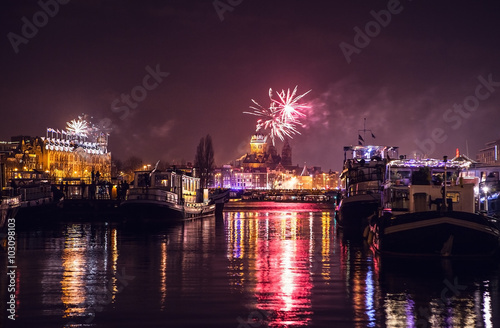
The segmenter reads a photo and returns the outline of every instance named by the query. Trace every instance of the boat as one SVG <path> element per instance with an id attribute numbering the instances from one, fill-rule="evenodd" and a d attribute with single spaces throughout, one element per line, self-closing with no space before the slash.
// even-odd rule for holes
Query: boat
<path id="1" fill-rule="evenodd" d="M 209 196 L 211 202 L 215 203 L 216 208 L 214 213 L 218 216 L 222 215 L 225 203 L 229 202 L 230 194 L 230 189 L 224 188 L 216 188 L 218 189 L 211 190 Z"/>
<path id="2" fill-rule="evenodd" d="M 462 174 L 463 179 L 469 180 L 475 184 L 476 195 L 478 198 L 478 210 L 490 216 L 500 218 L 500 165 L 491 165 L 479 163 L 473 163 L 472 167 Z"/>
<path id="3" fill-rule="evenodd" d="M 339 226 L 346 233 L 353 236 L 362 236 L 363 232 L 368 225 L 369 218 L 378 212 L 381 202 L 381 188 L 384 177 L 385 167 L 389 158 L 397 158 L 398 152 L 398 147 L 380 146 L 367 146 L 360 145 L 356 146 L 348 146 L 344 147 L 344 159 L 343 170 L 340 176 L 341 182 L 341 199 L 338 206 L 336 215 Z"/>
<path id="4" fill-rule="evenodd" d="M 14 219 L 20 207 L 20 196 L 14 196 L 2 195 L 0 202 L 0 229 L 3 229 L 7 224 L 9 219 Z"/>
<path id="5" fill-rule="evenodd" d="M 482 257 L 497 254 L 500 246 L 500 233 L 497 219 L 476 211 L 476 199 L 474 191 L 474 184 L 460 176 L 461 172 L 467 170 L 470 163 L 460 161 L 447 161 L 446 156 L 443 160 L 431 159 L 402 159 L 390 161 L 387 165 L 386 176 L 382 198 L 382 205 L 378 216 L 372 218 L 367 239 L 377 253 L 391 255 L 445 257 Z"/>
<path id="6" fill-rule="evenodd" d="M 20 205 L 19 212 L 17 215 L 19 219 L 26 219 L 39 218 L 53 215 L 55 210 L 61 205 L 63 200 L 62 193 L 59 192 L 56 187 L 51 184 L 46 173 L 35 170 L 31 171 L 26 171 L 16 172 L 15 177 L 11 181 L 11 185 L 9 188 L 14 195 L 20 195 Z M 56 198 L 53 194 L 57 194 Z"/>
<path id="7" fill-rule="evenodd" d="M 172 169 L 165 171 L 135 171 L 133 185 L 127 191 L 125 199 L 119 206 L 125 216 L 130 219 L 138 219 L 155 222 L 173 222 L 179 220 L 192 219 L 215 215 L 216 203 L 210 199 L 208 189 L 200 189 L 200 179 L 179 170 Z"/>
<path id="8" fill-rule="evenodd" d="M 3 169 L 0 164 L 0 230 L 1 230 L 8 225 L 8 219 L 14 219 L 16 216 L 20 207 L 21 201 L 20 195 L 14 195 L 14 191 L 10 188 L 4 188 L 5 182 Z"/>

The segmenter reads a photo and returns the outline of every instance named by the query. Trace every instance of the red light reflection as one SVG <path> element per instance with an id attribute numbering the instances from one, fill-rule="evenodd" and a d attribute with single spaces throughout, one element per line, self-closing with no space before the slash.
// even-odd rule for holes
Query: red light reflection
<path id="1" fill-rule="evenodd" d="M 298 325 L 307 325 L 310 320 L 311 310 L 311 286 L 308 260 L 308 240 L 272 240 L 268 242 L 267 247 L 258 247 L 257 264 L 257 282 L 256 287 L 257 307 L 262 310 L 270 311 L 273 315 L 269 326 Z M 259 241 L 259 243 L 265 243 L 265 241 Z"/>
<path id="2" fill-rule="evenodd" d="M 255 307 L 271 314 L 265 318 L 268 327 L 282 327 L 286 325 L 305 326 L 311 322 L 311 287 L 309 251 L 310 252 L 309 221 L 299 217 L 297 212 L 288 213 L 259 213 L 252 217 L 241 218 L 238 214 L 229 215 L 228 225 L 229 230 L 227 255 L 233 265 L 229 266 L 231 276 L 239 276 L 239 286 L 249 288 L 248 284 L 254 284 L 255 288 L 251 289 L 255 296 Z"/>

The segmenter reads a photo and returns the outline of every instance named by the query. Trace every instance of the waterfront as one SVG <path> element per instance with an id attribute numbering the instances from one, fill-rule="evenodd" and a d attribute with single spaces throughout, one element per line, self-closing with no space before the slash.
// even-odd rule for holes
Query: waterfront
<path id="1" fill-rule="evenodd" d="M 288 203 L 251 203 L 227 209 L 222 218 L 210 218 L 188 221 L 169 227 L 128 226 L 115 223 L 77 221 L 57 224 L 17 227 L 16 322 L 2 316 L 3 324 L 14 327 L 295 327 L 494 327 L 500 325 L 500 315 L 497 310 L 500 306 L 499 289 L 500 265 L 498 260 L 460 262 L 448 260 L 431 261 L 379 259 L 362 241 L 344 239 L 336 224 L 333 210 L 326 204 Z M 5 287 L 0 292 L 3 302 L 9 296 Z M 7 263 L 7 255 L 3 251 L 0 257 L 1 263 Z M 0 274 L 6 278 L 6 265 L 1 265 Z"/>

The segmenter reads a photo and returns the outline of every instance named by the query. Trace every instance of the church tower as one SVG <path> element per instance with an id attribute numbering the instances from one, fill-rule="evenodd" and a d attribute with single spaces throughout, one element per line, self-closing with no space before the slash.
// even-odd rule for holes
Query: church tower
<path id="1" fill-rule="evenodd" d="M 287 166 L 291 166 L 292 164 L 292 149 L 290 145 L 289 144 L 288 139 L 285 139 L 285 142 L 282 149 L 282 157 L 281 155 L 282 162 L 281 160 L 282 165 Z"/>
<path id="2" fill-rule="evenodd" d="M 260 133 L 256 133 L 256 134 L 252 136 L 250 143 L 251 151 L 252 154 L 256 154 L 258 156 L 263 156 L 266 152 L 267 154 L 267 137 Z"/>

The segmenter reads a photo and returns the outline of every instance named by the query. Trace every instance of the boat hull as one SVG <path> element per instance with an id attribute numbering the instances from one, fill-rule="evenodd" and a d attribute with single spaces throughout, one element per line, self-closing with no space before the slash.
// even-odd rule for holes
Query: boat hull
<path id="1" fill-rule="evenodd" d="M 223 213 L 225 203 L 227 203 L 229 199 L 229 197 L 230 189 L 226 189 L 222 190 L 216 190 L 210 197 L 210 201 L 215 204 L 215 212 L 216 216 L 221 216 Z"/>
<path id="2" fill-rule="evenodd" d="M 52 197 L 43 197 L 39 199 L 34 199 L 26 201 L 22 201 L 17 216 L 18 219 L 22 220 L 41 219 L 45 219 L 49 218 L 56 217 L 59 209 L 60 202 L 54 201 Z"/>
<path id="3" fill-rule="evenodd" d="M 363 232 L 368 225 L 371 217 L 378 212 L 380 204 L 380 198 L 375 195 L 364 194 L 362 195 L 357 195 L 346 198 L 341 201 L 338 212 L 338 220 L 339 226 L 343 229 L 344 233 L 355 234 L 362 237 Z"/>
<path id="4" fill-rule="evenodd" d="M 376 224 L 372 225 L 369 240 L 376 250 L 383 254 L 394 255 L 417 256 L 460 257 L 471 257 L 490 256 L 498 253 L 500 244 L 500 233 L 498 227 L 490 220 L 494 219 L 478 214 L 463 212 L 452 212 L 440 213 L 435 211 L 402 214 L 395 216 L 388 215 L 377 220 Z"/>
<path id="5" fill-rule="evenodd" d="M 7 226 L 8 222 L 6 222 L 10 219 L 15 219 L 20 207 L 20 203 L 19 196 L 16 197 L 11 197 L 8 199 L 1 199 L 0 202 L 0 229 L 2 229 Z"/>
<path id="6" fill-rule="evenodd" d="M 216 205 L 193 206 L 192 204 L 180 205 L 164 202 L 149 200 L 132 200 L 123 202 L 120 206 L 120 209 L 124 217 L 129 220 L 138 220 L 146 222 L 150 222 L 167 223 L 199 218 L 209 216 L 215 215 Z"/>

